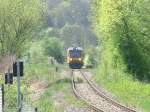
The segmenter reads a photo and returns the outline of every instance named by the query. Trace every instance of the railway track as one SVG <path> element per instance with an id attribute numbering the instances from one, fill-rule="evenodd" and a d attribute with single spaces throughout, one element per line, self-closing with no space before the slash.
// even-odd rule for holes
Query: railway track
<path id="1" fill-rule="evenodd" d="M 74 93 L 77 97 L 88 105 L 94 110 L 98 112 L 105 112 L 103 110 L 99 108 L 95 105 L 91 103 L 87 100 L 81 96 L 76 88 L 74 76 L 73 70 L 72 69 L 71 74 L 72 80 L 71 78 L 72 88 Z"/>
<path id="2" fill-rule="evenodd" d="M 121 111 L 122 112 L 137 112 L 137 111 L 126 106 L 121 104 L 120 103 L 115 101 L 111 98 L 110 98 L 107 96 L 102 92 L 98 89 L 96 87 L 87 77 L 85 73 L 83 71 L 79 70 L 79 71 L 88 84 L 96 94 L 105 100 L 112 105 L 120 109 Z M 71 76 L 72 74 L 72 86 L 74 94 L 83 101 L 91 107 L 93 107 L 91 108 L 99 112 L 107 112 L 105 111 L 89 101 L 82 97 L 79 93 L 76 88 L 76 85 L 74 79 L 74 72 L 72 69 L 71 73 L 72 71 Z"/>

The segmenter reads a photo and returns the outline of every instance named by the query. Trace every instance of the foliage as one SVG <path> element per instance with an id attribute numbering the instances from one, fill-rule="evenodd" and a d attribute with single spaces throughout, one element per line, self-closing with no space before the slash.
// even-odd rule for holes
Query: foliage
<path id="1" fill-rule="evenodd" d="M 85 51 L 86 53 L 85 58 L 84 56 L 85 62 L 84 64 L 86 65 L 87 64 L 92 64 L 94 66 L 98 65 L 99 61 L 99 57 L 98 59 L 99 56 L 98 51 L 99 53 L 98 48 L 96 48 L 93 46 L 89 46 L 87 50 Z"/>
<path id="2" fill-rule="evenodd" d="M 95 27 L 96 25 L 95 29 L 98 35 L 101 35 L 101 42 L 102 40 L 101 49 L 101 67 L 105 70 L 107 75 L 113 73 L 110 71 L 122 70 L 120 71 L 125 72 L 127 71 L 137 77 L 138 79 L 143 80 L 150 80 L 150 50 L 149 52 L 150 44 L 150 40 L 149 33 L 150 35 L 149 18 L 150 20 L 149 8 L 150 2 L 147 0 L 130 0 L 132 1 L 124 0 L 95 0 L 93 9 L 95 13 L 94 21 Z"/>
<path id="3" fill-rule="evenodd" d="M 47 57 L 45 56 L 44 55 L 44 49 L 42 45 L 42 42 L 44 41 L 40 40 L 38 41 L 32 42 L 32 44 L 28 53 L 27 54 L 27 58 L 29 59 L 30 63 L 42 63 L 48 61 Z"/>
<path id="4" fill-rule="evenodd" d="M 18 57 L 26 45 L 25 43 L 29 42 L 29 40 L 31 40 L 37 30 L 42 24 L 42 14 L 45 12 L 44 3 L 39 0 L 33 0 L 29 1 L 23 0 L 0 0 L 0 40 L 0 50 L 1 54 L 5 54 L 9 53 L 12 54 L 16 54 Z"/>
<path id="5" fill-rule="evenodd" d="M 35 101 L 34 102 L 31 98 L 30 100 L 32 100 L 32 105 L 33 103 L 34 107 L 38 107 L 38 111 L 43 112 L 63 112 L 64 110 L 64 109 L 63 105 L 56 105 L 57 100 L 56 96 L 58 97 L 59 94 L 63 96 L 60 96 L 61 100 L 63 100 L 69 104 L 73 105 L 77 105 L 79 107 L 83 106 L 83 103 L 77 100 L 72 94 L 72 92 L 69 84 L 68 84 L 70 81 L 70 79 L 66 77 L 67 78 L 62 79 L 62 74 L 59 74 L 62 72 L 62 69 L 59 69 L 60 72 L 59 73 L 55 71 L 55 67 L 51 65 L 48 65 L 44 63 L 42 64 L 32 64 L 29 66 L 25 66 L 26 76 L 25 74 L 26 78 L 24 79 L 31 81 L 36 79 L 37 76 L 38 82 L 46 82 L 47 87 L 43 89 L 44 93 L 42 93 L 40 98 Z M 32 96 L 36 90 L 37 89 L 31 86 L 28 89 L 30 94 L 30 97 L 32 97 Z M 33 74 L 30 69 L 32 68 L 32 72 L 33 71 L 37 74 Z M 60 78 L 61 76 L 61 80 Z M 38 89 L 40 89 L 39 87 Z"/>
<path id="6" fill-rule="evenodd" d="M 77 23 L 82 25 L 85 26 L 89 25 L 89 23 L 90 23 L 88 19 L 89 11 L 89 2 L 86 0 L 81 0 L 77 1 L 75 0 L 61 1 L 57 2 L 54 0 L 47 0 L 49 5 L 50 6 L 52 6 L 52 7 L 49 7 L 50 9 L 48 13 L 47 19 L 49 24 L 51 20 L 52 23 L 54 24 L 52 26 L 59 28 L 63 27 L 66 23 L 68 24 L 72 24 Z M 55 7 L 53 7 L 52 5 L 55 4 Z"/>
<path id="7" fill-rule="evenodd" d="M 76 25 L 65 25 L 61 30 L 61 38 L 66 41 L 65 47 L 68 48 L 70 46 L 80 46 L 84 47 L 85 43 L 86 45 L 85 41 L 86 41 L 84 32 L 84 28 L 80 27 L 82 26 Z"/>
<path id="8" fill-rule="evenodd" d="M 95 0 L 93 3 L 93 10 L 94 14 L 93 21 L 97 35 L 100 37 L 101 43 L 99 48 L 100 52 L 100 65 L 97 72 L 97 75 L 95 75 L 95 80 L 104 86 L 109 90 L 117 95 L 121 100 L 129 105 L 133 105 L 145 109 L 146 112 L 150 112 L 150 103 L 149 92 L 150 85 L 139 81 L 135 77 L 141 80 L 147 81 L 150 80 L 150 53 L 148 49 L 150 46 L 150 40 L 149 35 L 150 31 L 149 22 L 150 16 L 149 12 L 149 8 L 150 2 L 147 0 Z"/>
<path id="9" fill-rule="evenodd" d="M 91 20 L 90 22 L 89 15 L 91 14 L 90 10 L 90 6 L 91 0 L 77 0 L 79 1 L 73 0 L 51 0 L 47 0 L 49 8 L 46 18 L 48 26 L 52 28 L 52 30 L 48 32 L 49 37 L 54 37 L 61 38 L 62 41 L 64 41 L 65 47 L 66 48 L 70 47 L 71 46 L 77 46 L 84 47 L 84 48 L 88 47 L 88 44 L 92 45 L 96 45 L 97 41 L 96 35 L 93 32 L 90 26 L 91 24 Z"/>
<path id="10" fill-rule="evenodd" d="M 17 82 L 16 78 L 13 78 L 13 85 L 7 85 L 5 84 L 5 80 L 3 75 L 0 75 L 0 84 L 4 84 L 4 104 L 5 102 L 4 108 L 4 112 L 16 112 L 17 110 Z M 21 91 L 24 91 L 25 87 L 25 83 L 22 83 Z"/>
<path id="11" fill-rule="evenodd" d="M 95 74 L 94 78 L 97 82 L 99 84 L 102 86 L 103 86 L 110 92 L 115 94 L 114 98 L 118 100 L 123 104 L 135 106 L 139 111 L 149 112 L 150 110 L 150 95 L 149 97 L 150 89 L 150 85 L 148 84 L 137 81 L 138 80 L 133 81 L 132 77 L 130 77 L 125 73 L 124 75 L 122 72 L 118 71 L 116 71 L 114 75 L 105 75 L 104 72 L 105 72 L 102 68 L 98 68 L 95 72 L 96 72 L 96 76 Z M 113 72 L 115 71 L 110 71 Z"/>
<path id="12" fill-rule="evenodd" d="M 64 55 L 63 52 L 64 51 L 63 47 L 64 49 L 63 44 L 59 39 L 55 38 L 46 38 L 43 43 L 44 51 L 45 55 L 53 57 L 60 63 L 63 63 L 64 61 Z"/>

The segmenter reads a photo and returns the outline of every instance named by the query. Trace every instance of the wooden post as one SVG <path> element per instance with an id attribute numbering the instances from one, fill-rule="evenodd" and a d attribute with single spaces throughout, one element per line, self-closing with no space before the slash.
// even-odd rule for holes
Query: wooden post
<path id="1" fill-rule="evenodd" d="M 2 109 L 4 109 L 4 84 L 2 84 Z"/>
<path id="2" fill-rule="evenodd" d="M 55 72 L 58 72 L 58 68 L 57 65 L 55 70 L 57 71 Z"/>
<path id="3" fill-rule="evenodd" d="M 39 111 L 38 110 L 36 106 L 35 111 L 35 112 Z"/>
<path id="4" fill-rule="evenodd" d="M 0 112 L 2 112 L 4 108 L 4 85 L 2 84 L 0 88 Z"/>

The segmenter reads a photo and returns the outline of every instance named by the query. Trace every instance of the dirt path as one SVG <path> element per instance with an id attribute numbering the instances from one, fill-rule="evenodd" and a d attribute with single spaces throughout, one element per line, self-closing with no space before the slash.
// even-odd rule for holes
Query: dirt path
<path id="1" fill-rule="evenodd" d="M 93 112 L 95 111 L 90 111 L 92 110 L 86 107 L 77 107 L 72 104 L 70 104 L 64 100 L 65 94 L 63 92 L 59 92 L 52 97 L 54 101 L 55 106 L 59 108 L 62 108 L 63 107 L 64 112 Z"/>
<path id="2" fill-rule="evenodd" d="M 50 83 L 48 82 L 46 82 L 38 80 L 32 80 L 30 86 L 30 90 L 32 93 L 30 96 L 32 100 L 32 101 L 36 101 L 37 100 L 43 95 L 47 88 Z"/>

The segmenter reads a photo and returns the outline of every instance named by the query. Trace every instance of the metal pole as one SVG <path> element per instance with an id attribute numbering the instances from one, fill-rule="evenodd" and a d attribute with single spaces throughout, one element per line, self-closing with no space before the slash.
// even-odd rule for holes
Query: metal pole
<path id="1" fill-rule="evenodd" d="M 37 106 L 35 109 L 35 112 L 38 112 Z"/>
<path id="2" fill-rule="evenodd" d="M 4 107 L 3 102 L 3 92 L 4 88 L 3 90 L 3 85 L 0 85 L 0 92 L 1 94 L 0 99 L 1 97 L 0 102 L 0 112 L 3 112 L 3 105 Z"/>
<path id="3" fill-rule="evenodd" d="M 4 84 L 2 84 L 2 109 L 4 109 Z"/>
<path id="4" fill-rule="evenodd" d="M 20 87 L 21 87 L 20 74 L 20 65 L 18 60 L 17 65 L 17 75 L 18 89 L 18 100 L 17 98 L 18 108 L 20 112 L 21 104 L 21 91 Z"/>

